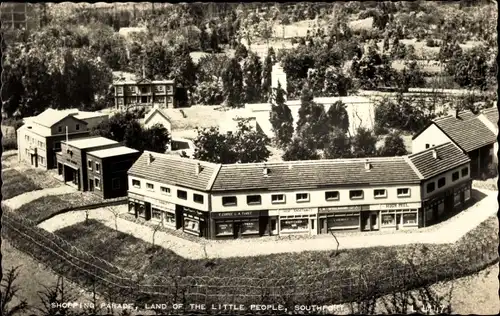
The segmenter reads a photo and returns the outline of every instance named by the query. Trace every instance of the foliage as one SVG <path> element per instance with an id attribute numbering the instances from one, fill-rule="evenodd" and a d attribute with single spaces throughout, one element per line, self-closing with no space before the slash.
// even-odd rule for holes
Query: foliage
<path id="1" fill-rule="evenodd" d="M 317 153 L 315 145 L 313 144 L 313 140 L 306 138 L 302 138 L 297 136 L 293 138 L 292 142 L 288 145 L 282 157 L 284 161 L 312 160 L 317 160 L 321 158 L 319 154 Z"/>
<path id="2" fill-rule="evenodd" d="M 381 86 L 390 86 L 394 79 L 395 74 L 392 68 L 389 60 L 386 56 L 379 53 L 375 43 L 372 43 L 361 59 L 354 58 L 351 67 L 351 72 L 353 76 L 359 80 L 360 86 L 364 89 L 374 89 Z"/>
<path id="3" fill-rule="evenodd" d="M 228 107 L 239 107 L 243 105 L 243 75 L 241 67 L 239 63 L 236 58 L 232 58 L 225 67 L 222 78 L 223 85 L 224 89 L 225 101 Z"/>
<path id="4" fill-rule="evenodd" d="M 328 118 L 328 124 L 330 127 L 337 128 L 341 130 L 345 133 L 349 131 L 349 119 L 346 106 L 343 102 L 339 100 L 330 106 L 326 114 Z"/>
<path id="5" fill-rule="evenodd" d="M 274 61 L 273 62 L 273 57 L 275 58 L 274 50 L 271 46 L 268 50 L 268 52 L 263 64 L 262 83 L 262 87 L 261 89 L 262 97 L 265 101 L 266 100 L 270 98 L 272 93 L 271 89 L 272 83 L 272 69 Z"/>
<path id="6" fill-rule="evenodd" d="M 328 125 L 328 118 L 323 105 L 318 104 L 313 101 L 313 96 L 307 85 L 305 85 L 302 91 L 301 100 L 301 105 L 298 111 L 298 120 L 296 130 L 297 135 L 301 138 L 306 139 L 314 139 L 319 149 L 323 147 L 330 127 Z"/>
<path id="7" fill-rule="evenodd" d="M 239 62 L 242 60 L 247 58 L 248 56 L 248 51 L 244 44 L 238 43 L 234 54 L 234 59 L 235 57 L 238 61 Z"/>
<path id="8" fill-rule="evenodd" d="M 293 121 L 293 117 L 290 109 L 285 103 L 284 95 L 284 91 L 281 87 L 281 85 L 278 81 L 278 86 L 275 90 L 275 94 L 271 103 L 270 121 L 275 136 L 275 140 L 279 148 L 285 148 L 291 142 L 293 135 L 294 130 Z"/>
<path id="9" fill-rule="evenodd" d="M 478 88 L 484 90 L 490 85 L 496 84 L 495 75 L 492 79 L 489 71 L 490 67 L 488 64 L 488 57 L 486 48 L 482 46 L 479 46 L 463 53 L 457 52 L 453 54 L 446 64 L 445 71 L 452 76 L 453 76 L 455 81 L 462 87 L 470 89 Z"/>
<path id="10" fill-rule="evenodd" d="M 351 149 L 350 139 L 344 130 L 338 128 L 334 128 L 327 137 L 328 141 L 326 144 L 324 151 L 324 156 L 326 159 L 349 158 L 352 156 Z"/>
<path id="11" fill-rule="evenodd" d="M 401 88 L 403 91 L 407 91 L 408 88 L 420 87 L 424 87 L 426 82 L 425 77 L 423 72 L 419 66 L 416 61 L 405 61 L 405 66 L 402 71 L 398 75 L 397 86 Z"/>
<path id="12" fill-rule="evenodd" d="M 359 127 L 356 131 L 356 133 L 352 139 L 352 152 L 354 157 L 357 158 L 371 157 L 376 156 L 377 152 L 376 148 L 377 138 L 371 130 L 363 128 L 364 127 Z"/>
<path id="13" fill-rule="evenodd" d="M 155 125 L 148 129 L 144 129 L 132 112 L 127 112 L 125 113 L 118 113 L 109 118 L 109 120 L 104 121 L 92 129 L 91 135 L 97 135 L 111 139 L 118 142 L 122 142 L 127 146 L 135 149 L 141 151 L 147 150 L 157 152 L 164 153 L 170 141 L 170 136 L 168 131 L 164 126 Z"/>
<path id="14" fill-rule="evenodd" d="M 18 270 L 19 266 L 5 270 L 2 275 L 1 290 L 0 294 L 1 300 L 1 306 L 0 314 L 7 316 L 14 316 L 19 314 L 23 314 L 27 312 L 29 308 L 26 300 L 18 298 L 19 286 L 15 284 L 17 277 L 18 279 L 19 274 Z M 20 300 L 17 303 L 14 299 Z"/>
<path id="15" fill-rule="evenodd" d="M 384 145 L 380 148 L 379 152 L 379 156 L 387 157 L 396 156 L 402 156 L 408 154 L 405 144 L 402 138 L 399 133 L 395 132 L 386 136 L 384 141 Z"/>
<path id="16" fill-rule="evenodd" d="M 239 122 L 237 133 L 229 132 L 225 134 L 221 133 L 215 126 L 208 129 L 198 129 L 198 134 L 194 142 L 195 148 L 194 158 L 204 161 L 215 163 L 230 164 L 240 162 L 261 162 L 266 161 L 270 154 L 268 149 L 269 139 L 263 134 L 257 131 L 252 130 L 245 122 Z"/>
<path id="17" fill-rule="evenodd" d="M 244 61 L 243 67 L 242 71 L 243 71 L 244 86 L 245 102 L 250 103 L 255 103 L 261 101 L 262 97 L 261 93 L 262 77 L 262 64 L 259 58 L 256 54 L 252 52 L 248 56 Z"/>
<path id="18" fill-rule="evenodd" d="M 43 306 L 37 310 L 41 313 L 38 315 L 48 316 L 57 315 L 66 316 L 70 316 L 77 315 L 77 313 L 73 312 L 70 306 L 66 303 L 71 302 L 76 298 L 69 294 L 64 285 L 64 278 L 60 276 L 55 286 L 51 287 L 44 286 L 45 290 L 39 293 L 39 297 Z"/>

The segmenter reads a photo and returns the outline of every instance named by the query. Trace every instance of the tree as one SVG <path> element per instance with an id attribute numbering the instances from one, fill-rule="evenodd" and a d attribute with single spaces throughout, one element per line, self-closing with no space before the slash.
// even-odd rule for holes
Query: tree
<path id="1" fill-rule="evenodd" d="M 299 116 L 296 129 L 297 135 L 304 139 L 314 139 L 318 149 L 323 148 L 326 140 L 326 136 L 329 132 L 328 119 L 323 105 L 318 104 L 313 101 L 313 96 L 307 85 L 305 85 L 302 91 L 301 98 L 301 105 L 298 112 Z"/>
<path id="2" fill-rule="evenodd" d="M 38 315 L 49 316 L 55 315 L 68 316 L 72 316 L 76 314 L 65 304 L 64 308 L 62 303 L 67 303 L 73 301 L 74 297 L 69 294 L 64 286 L 64 277 L 59 277 L 57 282 L 55 286 L 51 287 L 44 286 L 45 290 L 38 293 L 40 299 L 43 306 L 37 310 L 41 313 Z"/>
<path id="3" fill-rule="evenodd" d="M 239 63 L 236 58 L 232 58 L 229 62 L 225 68 L 222 80 L 223 82 L 225 97 L 226 104 L 230 107 L 238 107 L 242 105 L 243 101 L 242 97 L 243 95 L 243 76 L 240 64 Z"/>
<path id="4" fill-rule="evenodd" d="M 27 302 L 23 299 L 19 299 L 18 295 L 19 287 L 15 283 L 18 278 L 19 274 L 18 270 L 20 266 L 18 266 L 5 270 L 2 276 L 1 289 L 0 295 L 1 299 L 1 307 L 0 314 L 7 316 L 12 316 L 26 313 L 29 308 Z M 13 298 L 18 299 L 18 303 L 13 301 Z"/>
<path id="5" fill-rule="evenodd" d="M 236 145 L 235 149 L 237 153 L 238 158 L 238 162 L 243 163 L 255 163 L 262 162 L 267 160 L 271 154 L 267 147 L 270 142 L 269 138 L 261 132 L 253 130 L 249 127 L 245 121 L 239 121 L 238 124 L 238 130 L 235 135 L 236 139 Z"/>
<path id="6" fill-rule="evenodd" d="M 356 132 L 354 136 L 352 141 L 353 151 L 353 156 L 357 158 L 371 157 L 375 156 L 377 152 L 376 149 L 377 138 L 373 134 L 371 130 L 363 128 L 364 127 L 359 127 Z"/>
<path id="7" fill-rule="evenodd" d="M 118 227 L 118 222 L 117 224 L 118 217 L 120 214 L 120 210 L 113 206 L 109 206 L 107 209 L 108 211 L 112 213 L 114 217 L 115 231 L 117 235 L 119 234 Z"/>
<path id="8" fill-rule="evenodd" d="M 193 62 L 188 49 L 180 48 L 173 53 L 173 58 L 175 58 L 175 62 L 172 66 L 172 72 L 170 77 L 174 79 L 177 85 L 179 85 L 184 88 L 189 92 L 189 96 L 188 100 L 190 100 L 195 88 L 196 80 L 196 74 L 197 70 L 195 65 Z"/>
<path id="9" fill-rule="evenodd" d="M 486 90 L 488 83 L 488 76 L 490 68 L 488 64 L 488 56 L 486 55 L 487 49 L 482 46 L 478 46 L 464 53 L 456 53 L 449 59 L 445 67 L 446 72 L 450 75 L 453 76 L 455 81 L 462 87 L 470 89 L 479 88 L 477 89 Z"/>
<path id="10" fill-rule="evenodd" d="M 234 151 L 235 145 L 235 141 L 234 137 L 228 137 L 228 135 L 220 133 L 218 128 L 214 127 L 207 129 L 197 129 L 198 134 L 194 142 L 195 147 L 194 158 L 204 161 L 216 163 L 222 163 L 226 164 L 235 163 L 238 161 L 237 153 Z"/>
<path id="11" fill-rule="evenodd" d="M 276 142 L 280 148 L 286 148 L 287 145 L 289 145 L 292 139 L 294 130 L 293 121 L 293 116 L 289 107 L 285 104 L 284 93 L 285 93 L 281 86 L 280 82 L 278 82 L 278 86 L 275 91 L 275 95 L 271 103 L 270 121 L 275 137 Z"/>
<path id="12" fill-rule="evenodd" d="M 272 24 L 269 22 L 264 20 L 260 22 L 257 28 L 257 32 L 260 37 L 265 40 L 268 48 L 269 50 L 269 39 L 271 39 L 273 32 L 272 28 Z"/>
<path id="13" fill-rule="evenodd" d="M 155 124 L 149 128 L 145 129 L 142 137 L 145 143 L 144 146 L 145 150 L 161 153 L 163 153 L 166 151 L 171 139 L 167 128 L 160 124 Z"/>
<path id="14" fill-rule="evenodd" d="M 262 97 L 261 93 L 262 75 L 262 64 L 258 56 L 254 53 L 250 53 L 248 57 L 245 59 L 243 67 L 244 85 L 245 101 L 248 103 L 252 103 L 259 102 Z"/>
<path id="15" fill-rule="evenodd" d="M 261 90 L 263 99 L 267 100 L 270 98 L 272 91 L 271 92 L 272 80 L 272 72 L 273 62 L 271 52 L 274 54 L 274 51 L 272 51 L 272 46 L 268 51 L 267 55 L 264 61 L 262 79 L 262 88 Z"/>
<path id="16" fill-rule="evenodd" d="M 317 152 L 314 145 L 312 140 L 308 139 L 303 139 L 299 137 L 295 137 L 286 149 L 285 153 L 283 154 L 282 159 L 285 161 L 310 160 L 316 160 L 320 159 L 320 155 Z"/>
<path id="17" fill-rule="evenodd" d="M 348 158 L 352 156 L 351 149 L 350 138 L 347 136 L 345 131 L 339 128 L 335 127 L 329 135 L 328 133 L 328 141 L 324 149 L 324 155 L 326 159 Z"/>
<path id="18" fill-rule="evenodd" d="M 248 57 L 248 51 L 246 47 L 243 44 L 239 43 L 238 43 L 234 54 L 234 58 L 239 61 L 243 60 Z"/>
<path id="19" fill-rule="evenodd" d="M 334 103 L 330 107 L 327 112 L 327 117 L 329 126 L 334 128 L 338 128 L 345 133 L 349 130 L 349 118 L 346 106 L 343 102 L 339 100 Z"/>
<path id="20" fill-rule="evenodd" d="M 387 157 L 396 156 L 402 156 L 408 154 L 404 141 L 400 135 L 399 133 L 395 132 L 390 134 L 385 137 L 384 144 L 380 149 L 379 152 L 379 156 Z"/>
<path id="21" fill-rule="evenodd" d="M 152 80 L 157 79 L 167 79 L 172 71 L 173 63 L 173 57 L 171 52 L 164 46 L 158 42 L 151 41 L 144 44 L 144 47 L 141 53 L 139 64 L 135 63 L 135 72 L 138 77 L 142 77 L 144 72 L 145 77 Z"/>

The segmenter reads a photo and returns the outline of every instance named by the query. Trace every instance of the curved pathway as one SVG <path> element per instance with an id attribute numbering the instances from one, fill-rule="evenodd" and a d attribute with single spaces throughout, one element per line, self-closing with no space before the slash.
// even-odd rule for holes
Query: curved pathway
<path id="1" fill-rule="evenodd" d="M 76 189 L 65 185 L 55 188 L 50 188 L 39 190 L 27 192 L 11 198 L 1 202 L 6 206 L 14 210 L 19 208 L 23 205 L 31 202 L 42 197 L 56 195 L 61 195 L 76 192 Z"/>
<path id="2" fill-rule="evenodd" d="M 331 238 L 322 238 L 274 241 L 254 239 L 249 240 L 207 241 L 205 246 L 158 230 L 155 235 L 155 244 L 171 250 L 183 257 L 194 259 L 200 259 L 205 258 L 205 251 L 209 258 L 225 258 L 230 257 L 267 255 L 280 253 L 310 251 L 328 251 L 336 248 L 336 242 Z M 417 232 L 407 234 L 399 232 L 366 236 L 367 235 L 337 236 L 340 245 L 339 249 L 360 248 L 380 246 L 390 246 L 423 243 L 437 244 L 454 243 L 489 217 L 495 215 L 498 209 L 497 196 L 498 192 L 494 191 L 478 190 L 488 196 L 458 215 L 441 224 L 437 230 Z M 49 231 L 55 231 L 61 228 L 85 221 L 85 211 L 75 211 L 56 216 L 38 225 Z M 118 230 L 148 242 L 152 242 L 153 228 L 132 222 L 121 218 L 116 218 Z M 89 210 L 89 219 L 97 219 L 110 228 L 115 229 L 115 216 L 106 208 Z M 126 212 L 126 205 L 116 208 L 121 212 Z"/>

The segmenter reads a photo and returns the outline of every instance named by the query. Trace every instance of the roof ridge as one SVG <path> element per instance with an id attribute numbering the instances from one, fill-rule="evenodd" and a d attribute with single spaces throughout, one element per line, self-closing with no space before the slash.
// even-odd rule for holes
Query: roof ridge
<path id="1" fill-rule="evenodd" d="M 356 158 L 348 158 L 330 159 L 308 160 L 281 161 L 270 162 L 248 163 L 240 163 L 226 164 L 222 164 L 223 167 L 250 166 L 261 166 L 286 165 L 295 164 L 293 165 L 312 164 L 339 163 L 354 163 L 377 162 L 384 162 L 399 161 L 404 160 L 403 156 L 396 156 L 392 157 L 378 157 Z"/>
<path id="2" fill-rule="evenodd" d="M 214 163 L 200 160 L 191 158 L 186 158 L 176 155 L 172 155 L 164 153 L 160 153 L 151 151 L 144 150 L 146 151 L 143 151 L 143 155 L 148 154 L 152 154 L 153 156 L 165 159 L 170 159 L 180 161 L 185 161 L 189 163 L 199 163 L 202 165 L 214 167 L 214 168 L 220 164 L 218 164 Z"/>
<path id="3" fill-rule="evenodd" d="M 405 161 L 416 174 L 421 180 L 425 178 L 415 165 L 413 163 L 409 157 L 408 155 L 404 156 L 403 156 Z"/>
<path id="4" fill-rule="evenodd" d="M 429 152 L 438 148 L 441 148 L 450 145 L 450 144 L 453 145 L 455 144 L 451 141 L 431 147 L 419 152 L 408 155 L 409 158 L 412 158 L 419 155 L 423 154 L 427 152 Z"/>

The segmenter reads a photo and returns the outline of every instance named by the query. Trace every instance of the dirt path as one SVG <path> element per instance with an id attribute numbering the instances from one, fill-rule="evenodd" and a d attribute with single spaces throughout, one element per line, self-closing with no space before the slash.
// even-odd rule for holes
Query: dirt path
<path id="1" fill-rule="evenodd" d="M 61 195 L 76 192 L 74 188 L 67 186 L 61 186 L 56 188 L 49 188 L 35 191 L 27 192 L 9 199 L 2 202 L 4 204 L 8 207 L 14 210 L 19 208 L 23 205 L 31 202 L 39 198 L 47 196 L 56 195 Z"/>
<path id="2" fill-rule="evenodd" d="M 209 258 L 226 258 L 240 256 L 244 257 L 292 252 L 333 250 L 337 245 L 332 238 L 319 238 L 307 239 L 263 241 L 258 239 L 244 240 L 232 240 L 224 242 L 216 241 L 207 241 L 205 248 L 201 244 L 186 240 L 158 230 L 155 235 L 155 243 L 184 257 L 194 259 L 205 258 L 205 250 Z M 363 248 L 369 247 L 403 245 L 417 243 L 430 243 L 435 244 L 454 243 L 464 235 L 489 217 L 494 215 L 498 209 L 496 198 L 498 192 L 488 191 L 482 191 L 488 196 L 457 216 L 442 224 L 437 230 L 417 232 L 408 234 L 400 232 L 368 236 L 364 235 L 342 236 L 337 237 L 342 249 Z M 52 232 L 67 226 L 85 221 L 85 211 L 75 211 L 56 216 L 40 224 L 40 227 Z M 131 222 L 121 218 L 117 218 L 118 231 L 132 235 L 147 242 L 151 242 L 153 238 L 153 229 L 147 226 Z M 115 229 L 114 215 L 105 208 L 89 210 L 89 218 L 101 221 L 110 228 Z M 119 212 L 127 212 L 127 206 L 123 205 L 119 207 Z"/>

